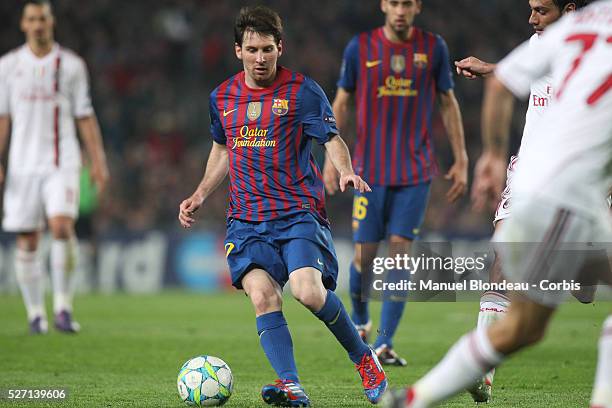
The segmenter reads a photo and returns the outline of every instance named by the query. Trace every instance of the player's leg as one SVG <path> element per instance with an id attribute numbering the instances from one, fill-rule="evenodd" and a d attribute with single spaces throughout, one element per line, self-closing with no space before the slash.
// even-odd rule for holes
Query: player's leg
<path id="1" fill-rule="evenodd" d="M 598 346 L 598 360 L 596 374 L 591 402 L 591 408 L 612 408 L 612 314 L 610 314 L 604 323 Z"/>
<path id="2" fill-rule="evenodd" d="M 55 317 L 55 327 L 62 332 L 71 333 L 75 333 L 79 331 L 80 327 L 72 318 L 73 310 L 73 298 L 75 287 L 75 270 L 77 259 L 77 245 L 76 236 L 74 230 L 74 219 L 67 216 L 55 216 L 50 218 L 48 222 L 51 235 L 50 258 L 50 268 L 53 291 L 53 306 Z"/>
<path id="3" fill-rule="evenodd" d="M 317 316 L 327 327 L 347 352 L 351 360 L 355 365 L 361 376 L 365 394 L 369 401 L 375 403 L 379 401 L 386 389 L 387 383 L 385 374 L 374 353 L 360 337 L 341 301 L 335 293 L 324 286 L 321 271 L 312 267 L 303 267 L 290 272 L 289 279 L 292 292 L 295 298 Z"/>
<path id="4" fill-rule="evenodd" d="M 292 340 L 287 323 L 282 312 L 282 290 L 280 286 L 267 271 L 255 268 L 248 272 L 242 279 L 242 286 L 250 299 L 255 311 L 257 328 L 261 346 L 268 360 L 278 376 L 278 380 L 273 384 L 266 385 L 262 389 L 262 397 L 266 403 L 284 406 L 309 406 L 309 399 L 300 385 L 295 361 Z"/>
<path id="5" fill-rule="evenodd" d="M 378 335 L 373 346 L 382 364 L 398 366 L 407 366 L 406 360 L 398 355 L 395 351 L 393 345 L 393 338 L 399 325 L 404 311 L 406 302 L 405 298 L 396 298 L 384 295 L 383 303 L 381 313 L 381 320 Z M 396 255 L 410 254 L 412 240 L 398 235 L 392 234 L 389 238 L 389 257 L 394 259 Z M 386 282 L 395 282 L 401 280 L 404 276 L 403 271 L 387 271 Z"/>
<path id="6" fill-rule="evenodd" d="M 350 271 L 349 280 L 352 309 L 351 318 L 361 338 L 367 343 L 370 332 L 372 327 L 372 323 L 369 314 L 368 290 L 369 282 L 369 270 L 377 253 L 379 244 L 377 242 L 373 243 L 367 243 L 355 243 L 354 250 L 354 258 L 350 266 Z M 365 272 L 361 270 L 365 267 Z"/>
<path id="7" fill-rule="evenodd" d="M 229 219 L 225 243 L 226 255 L 233 285 L 238 289 L 244 289 L 254 307 L 257 329 L 261 346 L 270 364 L 279 378 L 272 384 L 268 384 L 262 387 L 262 397 L 265 403 L 284 406 L 309 406 L 309 400 L 300 384 L 295 361 L 292 338 L 282 311 L 282 288 L 288 280 L 286 267 L 276 248 L 269 243 L 267 239 L 274 230 L 273 222 L 264 222 L 257 224 L 257 231 L 252 223 Z"/>
<path id="8" fill-rule="evenodd" d="M 541 305 L 525 298 L 514 297 L 506 316 L 492 324 L 488 330 L 475 330 L 465 335 L 451 348 L 442 361 L 409 389 L 388 397 L 395 401 L 390 401 L 389 406 L 394 407 L 424 408 L 432 406 L 448 398 L 469 386 L 491 369 L 499 365 L 505 357 L 527 346 L 537 343 L 544 335 L 546 328 L 555 309 Z"/>
<path id="9" fill-rule="evenodd" d="M 418 237 L 421 225 L 424 219 L 429 197 L 430 183 L 426 182 L 412 186 L 389 188 L 387 192 L 385 213 L 388 226 L 389 242 L 389 256 L 394 257 L 398 255 L 410 254 L 411 242 Z M 406 361 L 397 355 L 393 348 L 393 337 L 400 323 L 406 303 L 405 298 L 385 295 L 381 312 L 381 322 L 378 336 L 374 345 L 376 351 L 382 363 L 399 366 L 407 366 Z M 393 270 L 387 272 L 387 280 L 398 281 L 409 276 L 404 271 Z"/>
<path id="10" fill-rule="evenodd" d="M 374 353 L 360 337 L 342 303 L 333 291 L 336 286 L 338 267 L 337 259 L 329 226 L 320 224 L 311 214 L 304 213 L 297 215 L 288 221 L 285 226 L 277 225 L 277 231 L 282 237 L 281 253 L 289 273 L 289 280 L 293 295 L 322 321 L 345 349 L 354 363 L 361 377 L 365 394 L 369 401 L 375 403 L 379 401 L 387 386 L 386 376 Z"/>
<path id="11" fill-rule="evenodd" d="M 71 171 L 59 170 L 48 174 L 43 183 L 42 191 L 48 223 L 51 235 L 50 258 L 50 267 L 53 289 L 53 299 L 55 319 L 54 325 L 59 331 L 67 333 L 77 333 L 81 327 L 73 319 L 73 298 L 75 287 L 75 275 L 78 247 L 74 225 L 78 214 L 79 188 L 79 175 L 78 170 Z"/>
<path id="12" fill-rule="evenodd" d="M 44 300 L 44 282 L 45 278 L 43 272 L 41 261 L 38 255 L 39 232 L 29 232 L 27 233 L 19 233 L 16 239 L 15 268 L 17 280 L 27 312 L 30 329 L 31 334 L 43 334 L 47 332 L 48 326 Z"/>
<path id="13" fill-rule="evenodd" d="M 44 227 L 44 217 L 41 190 L 42 181 L 39 176 L 13 174 L 8 173 L 4 191 L 4 198 L 3 229 L 8 232 L 17 232 L 15 257 L 14 261 L 17 280 L 27 312 L 31 334 L 41 334 L 47 332 L 47 320 L 44 303 L 45 281 L 42 264 L 38 251 L 39 233 Z"/>
<path id="14" fill-rule="evenodd" d="M 352 307 L 352 320 L 364 341 L 368 342 L 368 336 L 372 326 L 368 310 L 369 282 L 371 278 L 370 268 L 378 250 L 378 243 L 384 239 L 384 206 L 386 194 L 386 187 L 372 186 L 372 192 L 360 193 L 355 191 L 353 206 L 353 237 L 355 244 L 354 259 L 350 266 L 349 282 Z"/>
<path id="15" fill-rule="evenodd" d="M 506 313 L 510 304 L 510 300 L 505 292 L 491 290 L 483 293 L 480 299 L 477 327 L 480 330 L 485 330 L 495 322 L 503 317 Z M 468 390 L 475 402 L 486 402 L 490 400 L 492 395 L 492 389 L 495 373 L 495 369 L 491 369 L 483 378 L 473 385 Z M 496 253 L 494 261 L 490 269 L 489 278 L 489 282 L 494 283 L 500 283 L 503 279 L 501 257 Z M 496 213 L 495 226 L 496 231 L 502 226 L 504 217 L 499 219 L 500 209 L 505 201 L 503 198 Z"/>

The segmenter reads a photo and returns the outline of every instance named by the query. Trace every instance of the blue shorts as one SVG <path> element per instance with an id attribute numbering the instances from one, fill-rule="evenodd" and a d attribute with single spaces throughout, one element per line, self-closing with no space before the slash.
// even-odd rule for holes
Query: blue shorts
<path id="1" fill-rule="evenodd" d="M 421 225 L 425 216 L 431 183 L 427 182 L 411 186 L 399 186 L 395 187 L 379 186 L 372 186 L 372 192 L 361 193 L 355 192 L 353 207 L 353 225 L 354 241 L 359 243 L 380 242 L 390 235 L 397 235 L 410 239 L 414 239 L 418 236 Z"/>
<path id="2" fill-rule="evenodd" d="M 334 290 L 336 286 L 338 270 L 337 259 L 329 227 L 320 223 L 313 215 L 307 212 L 302 212 L 282 218 L 263 222 L 253 222 L 236 219 L 228 219 L 225 243 L 225 249 L 233 286 L 238 289 L 242 289 L 241 279 L 252 269 L 259 268 L 264 270 L 282 287 L 286 284 L 292 271 L 305 267 L 312 267 L 321 271 L 323 284 L 327 289 Z"/>

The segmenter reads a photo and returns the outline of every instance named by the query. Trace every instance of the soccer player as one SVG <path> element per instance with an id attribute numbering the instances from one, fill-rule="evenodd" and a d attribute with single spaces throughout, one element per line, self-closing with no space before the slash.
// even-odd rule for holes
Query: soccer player
<path id="1" fill-rule="evenodd" d="M 289 281 L 293 296 L 325 324 L 345 349 L 360 374 L 367 399 L 373 403 L 378 402 L 388 385 L 385 374 L 374 353 L 360 337 L 336 293 L 337 261 L 324 204 L 324 188 L 320 172 L 311 152 L 313 142 L 323 145 L 341 174 L 339 185 L 342 192 L 350 185 L 362 192 L 369 191 L 369 187 L 352 169 L 348 149 L 338 133 L 330 104 L 320 86 L 310 78 L 276 64 L 283 51 L 281 20 L 277 13 L 265 7 L 242 8 L 234 28 L 236 57 L 243 62 L 243 70 L 222 83 L 210 94 L 210 112 L 213 143 L 203 179 L 192 195 L 180 204 L 179 221 L 188 229 L 194 222 L 193 214 L 205 201 L 229 172 L 230 178 L 230 197 L 225 244 L 226 254 L 234 286 L 245 291 L 254 307 L 261 346 L 278 377 L 276 383 L 263 386 L 262 397 L 266 403 L 284 406 L 310 406 L 309 399 L 300 383 L 294 357 L 291 335 L 282 312 L 282 288 Z"/>
<path id="2" fill-rule="evenodd" d="M 47 319 L 44 306 L 44 279 L 42 261 L 38 254 L 40 236 L 47 221 L 51 234 L 50 266 L 53 289 L 54 326 L 61 332 L 74 333 L 80 328 L 72 318 L 73 275 L 77 246 L 74 227 L 79 201 L 79 175 L 81 160 L 79 144 L 76 137 L 75 120 L 83 143 L 92 161 L 92 176 L 99 190 L 103 190 L 109 176 L 99 128 L 90 98 L 88 80 L 85 63 L 74 53 L 55 42 L 53 33 L 55 20 L 48 0 L 27 0 L 24 6 L 20 26 L 26 37 L 25 44 L 0 58 L 0 154 L 4 153 L 11 128 L 8 168 L 5 181 L 2 167 L 0 167 L 0 181 L 5 183 L 3 229 L 17 234 L 15 264 L 17 278 L 27 311 L 31 333 L 38 334 L 47 332 Z"/>
<path id="3" fill-rule="evenodd" d="M 355 94 L 357 139 L 355 145 L 353 162 L 356 173 L 362 176 L 372 187 L 372 192 L 355 192 L 353 208 L 353 220 L 355 255 L 350 267 L 350 290 L 353 308 L 352 319 L 363 338 L 367 339 L 372 325 L 369 317 L 366 282 L 362 272 L 372 264 L 381 241 L 389 239 L 389 256 L 410 253 L 411 242 L 417 238 L 425 213 L 431 181 L 437 172 L 431 129 L 435 98 L 439 97 L 441 115 L 452 147 L 454 162 L 445 178 L 454 182 L 447 194 L 448 202 L 454 202 L 466 191 L 468 159 L 465 146 L 461 113 L 453 91 L 452 71 L 446 44 L 440 36 L 413 26 L 414 18 L 421 12 L 422 0 L 381 0 L 380 6 L 385 16 L 385 26 L 356 35 L 346 47 L 333 108 L 340 131 L 346 128 L 351 95 Z M 374 347 L 382 364 L 405 366 L 407 362 L 393 350 L 393 338 L 404 310 L 405 299 L 385 295 L 378 334 Z M 324 179 L 328 193 L 333 194 L 337 189 L 338 173 L 328 159 L 324 168 Z M 393 280 L 393 270 L 387 279 Z"/>
<path id="4" fill-rule="evenodd" d="M 513 193 L 512 214 L 495 234 L 505 276 L 513 281 L 538 286 L 546 281 L 555 282 L 569 281 L 575 278 L 587 259 L 585 252 L 575 250 L 575 243 L 611 243 L 612 231 L 609 211 L 603 203 L 595 205 L 609 190 L 612 180 L 610 147 L 612 143 L 612 36 L 609 23 L 612 19 L 612 0 L 600 0 L 581 10 L 567 15 L 543 34 L 535 47 L 526 42 L 498 64 L 490 89 L 491 96 L 485 100 L 493 117 L 512 114 L 511 94 L 526 98 L 533 82 L 551 73 L 554 94 L 549 108 L 533 129 L 537 137 L 530 139 L 529 149 L 523 149 L 512 183 Z M 549 291 L 542 287 L 512 294 L 512 302 L 505 316 L 491 325 L 487 330 L 476 330 L 461 338 L 438 365 L 409 389 L 389 394 L 389 406 L 419 408 L 432 406 L 470 385 L 509 355 L 542 339 L 549 321 L 566 293 L 560 291 Z M 598 364 L 591 403 L 593 408 L 612 408 L 612 315 L 605 321 L 600 340 Z M 494 125 L 492 137 L 505 141 L 509 129 L 506 121 L 499 121 Z"/>
<path id="5" fill-rule="evenodd" d="M 495 122 L 499 120 L 506 122 L 512 118 L 508 115 L 500 118 L 492 118 L 488 111 L 483 111 L 483 139 L 485 143 L 482 155 L 476 164 L 472 195 L 475 208 L 482 209 L 493 199 L 497 206 L 493 223 L 496 231 L 511 214 L 510 204 L 512 195 L 511 183 L 521 152 L 529 148 L 532 139 L 537 137 L 534 133 L 534 128 L 548 107 L 554 92 L 551 76 L 545 76 L 532 84 L 520 150 L 516 156 L 512 156 L 506 169 L 507 146 L 491 136 Z M 586 0 L 529 0 L 531 11 L 529 21 L 535 32 L 529 40 L 530 46 L 537 47 L 540 36 L 549 25 L 557 21 L 565 14 L 576 10 L 585 6 Z M 507 311 L 510 302 L 506 293 L 497 291 L 486 291 L 481 297 L 477 328 L 484 329 L 503 316 Z M 482 61 L 474 56 L 455 62 L 457 73 L 471 79 L 489 76 L 495 69 L 496 65 Z M 469 390 L 476 402 L 485 402 L 490 399 L 494 375 L 494 371 L 490 371 L 482 380 Z M 500 257 L 496 257 L 490 276 L 491 282 L 500 282 L 503 278 L 500 266 Z M 506 185 L 499 199 L 504 171 L 506 175 Z M 491 103 L 484 103 L 483 108 L 490 108 Z M 512 99 L 507 103 L 513 103 Z"/>

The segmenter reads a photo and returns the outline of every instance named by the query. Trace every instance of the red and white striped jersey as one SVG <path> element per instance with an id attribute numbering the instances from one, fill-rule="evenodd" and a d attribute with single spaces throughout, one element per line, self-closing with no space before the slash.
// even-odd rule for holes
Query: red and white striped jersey
<path id="1" fill-rule="evenodd" d="M 81 163 L 80 151 L 77 139 L 74 119 L 90 116 L 93 112 L 89 91 L 88 77 L 84 61 L 74 53 L 56 44 L 48 54 L 41 58 L 35 56 L 27 44 L 26 44 L 0 57 L 0 115 L 10 115 L 12 129 L 9 156 L 9 173 L 43 173 L 55 168 L 78 168 Z"/>

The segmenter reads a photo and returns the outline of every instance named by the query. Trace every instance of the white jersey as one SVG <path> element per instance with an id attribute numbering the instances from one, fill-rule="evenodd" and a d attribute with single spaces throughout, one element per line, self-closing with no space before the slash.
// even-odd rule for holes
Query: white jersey
<path id="1" fill-rule="evenodd" d="M 528 107 L 526 114 L 524 128 L 518 155 L 520 158 L 521 151 L 529 146 L 530 141 L 534 136 L 534 128 L 541 119 L 550 103 L 553 95 L 552 78 L 549 74 L 531 83 Z M 539 34 L 534 34 L 529 40 L 529 48 L 537 47 L 539 42 Z"/>
<path id="2" fill-rule="evenodd" d="M 544 115 L 535 126 L 529 140 L 529 148 L 522 149 L 518 168 L 513 183 L 513 188 L 516 198 L 541 197 L 565 207 L 600 216 L 605 209 L 602 197 L 606 196 L 612 183 L 612 175 L 608 166 L 612 163 L 612 0 L 600 0 L 575 13 L 570 13 L 548 29 L 540 38 L 536 47 L 530 47 L 528 41 L 515 50 L 498 65 L 496 75 L 516 96 L 527 97 L 532 83 L 550 73 L 555 95 Z"/>
<path id="3" fill-rule="evenodd" d="M 29 46 L 25 44 L 0 58 L 0 115 L 10 115 L 12 128 L 9 156 L 9 166 L 8 173 L 23 174 L 45 173 L 54 169 L 78 169 L 81 163 L 80 150 L 77 138 L 74 119 L 93 115 L 93 110 L 89 94 L 89 88 L 86 67 L 82 59 L 72 52 L 55 44 L 51 52 L 41 58 L 34 55 Z"/>

